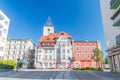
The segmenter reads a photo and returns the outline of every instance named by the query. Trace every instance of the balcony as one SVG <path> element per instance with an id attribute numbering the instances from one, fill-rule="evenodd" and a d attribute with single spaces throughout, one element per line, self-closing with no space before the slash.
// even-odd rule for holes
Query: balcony
<path id="1" fill-rule="evenodd" d="M 110 5 L 111 5 L 111 9 L 116 9 L 120 4 L 120 0 L 111 0 Z"/>
<path id="2" fill-rule="evenodd" d="M 113 26 L 116 26 L 114 27 L 119 26 L 120 26 L 120 9 L 116 12 L 115 13 L 111 18 L 113 21 Z"/>
<path id="3" fill-rule="evenodd" d="M 3 20 L 0 20 L 0 27 L 5 27 L 9 24 Z"/>
<path id="4" fill-rule="evenodd" d="M 116 36 L 116 45 L 120 45 L 120 34 Z"/>

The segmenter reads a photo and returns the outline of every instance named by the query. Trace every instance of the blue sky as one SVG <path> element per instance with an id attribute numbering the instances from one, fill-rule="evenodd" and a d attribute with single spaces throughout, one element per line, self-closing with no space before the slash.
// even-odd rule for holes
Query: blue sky
<path id="1" fill-rule="evenodd" d="M 45 23 L 48 16 L 51 16 L 53 24 L 54 24 L 55 28 L 55 32 L 65 31 L 71 35 L 72 35 L 73 40 L 90 40 L 94 41 L 98 40 L 101 42 L 101 46 L 103 51 L 105 55 L 103 56 L 106 56 L 105 49 L 105 44 L 103 30 L 102 22 L 101 17 L 100 7 L 99 0 L 0 0 L 0 9 L 9 17 L 11 21 L 10 23 L 8 37 L 11 38 L 30 38 L 34 41 L 36 45 L 38 45 L 38 41 L 41 36 L 42 36 L 43 32 L 43 26 Z"/>

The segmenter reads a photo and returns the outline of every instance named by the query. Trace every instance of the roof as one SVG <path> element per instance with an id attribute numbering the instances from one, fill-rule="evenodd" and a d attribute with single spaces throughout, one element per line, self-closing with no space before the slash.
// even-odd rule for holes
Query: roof
<path id="1" fill-rule="evenodd" d="M 95 43 L 100 41 L 91 41 L 85 40 L 87 41 L 74 41 L 74 43 Z"/>
<path id="2" fill-rule="evenodd" d="M 39 42 L 56 42 L 54 41 L 63 35 L 68 38 L 71 38 L 71 36 L 65 32 L 61 31 L 63 32 L 61 32 L 57 34 L 53 33 L 55 34 L 52 33 L 46 36 L 46 35 L 41 37 L 39 40 Z"/>
<path id="3" fill-rule="evenodd" d="M 53 27 L 53 24 L 50 16 L 49 16 L 45 24 L 45 26 Z"/>

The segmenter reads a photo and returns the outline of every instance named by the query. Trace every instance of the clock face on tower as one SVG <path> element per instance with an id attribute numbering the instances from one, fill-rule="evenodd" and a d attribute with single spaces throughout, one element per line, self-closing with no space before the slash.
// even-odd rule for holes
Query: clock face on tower
<path id="1" fill-rule="evenodd" d="M 48 27 L 48 33 L 50 33 L 50 29 Z"/>
<path id="2" fill-rule="evenodd" d="M 53 25 L 50 17 L 49 16 L 44 26 L 44 28 L 43 35 L 47 35 L 51 33 L 54 33 L 54 25 Z"/>

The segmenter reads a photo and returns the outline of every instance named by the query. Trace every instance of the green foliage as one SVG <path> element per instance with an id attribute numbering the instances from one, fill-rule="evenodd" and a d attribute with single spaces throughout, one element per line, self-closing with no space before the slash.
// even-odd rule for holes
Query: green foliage
<path id="1" fill-rule="evenodd" d="M 82 70 L 79 68 L 73 68 L 73 70 Z"/>
<path id="2" fill-rule="evenodd" d="M 94 52 L 94 56 L 96 61 L 97 62 L 101 61 L 103 57 L 103 53 L 102 52 L 99 48 L 95 48 L 93 52 Z"/>
<path id="3" fill-rule="evenodd" d="M 16 67 L 16 61 L 14 60 L 0 60 L 0 69 L 15 69 Z"/>
<path id="4" fill-rule="evenodd" d="M 73 55 L 72 60 L 73 61 L 75 61 L 75 57 Z"/>
<path id="5" fill-rule="evenodd" d="M 108 64 L 108 61 L 106 57 L 105 59 L 103 59 L 104 64 Z"/>
<path id="6" fill-rule="evenodd" d="M 98 68 L 97 67 L 98 71 L 103 71 L 103 69 L 102 68 Z"/>
<path id="7" fill-rule="evenodd" d="M 103 54 L 101 50 L 99 48 L 95 48 L 93 52 L 94 52 L 94 58 L 97 64 L 97 66 L 96 64 L 97 68 L 101 66 L 99 66 L 99 62 L 101 62 L 102 61 L 103 63 Z"/>
<path id="8" fill-rule="evenodd" d="M 73 70 L 86 70 L 99 71 L 103 71 L 103 69 L 101 68 L 93 68 L 87 67 L 85 68 L 73 68 Z"/>

